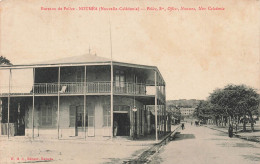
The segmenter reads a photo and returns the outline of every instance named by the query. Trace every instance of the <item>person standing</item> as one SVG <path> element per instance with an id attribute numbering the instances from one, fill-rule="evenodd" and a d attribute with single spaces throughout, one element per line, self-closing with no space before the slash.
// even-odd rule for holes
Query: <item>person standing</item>
<path id="1" fill-rule="evenodd" d="M 114 121 L 114 126 L 113 124 L 114 129 L 113 127 L 114 133 L 114 134 L 112 135 L 117 136 L 118 126 L 118 125 L 117 121 Z"/>
<path id="2" fill-rule="evenodd" d="M 231 124 L 229 124 L 229 126 L 228 133 L 230 138 L 234 137 L 233 136 L 233 128 Z"/>

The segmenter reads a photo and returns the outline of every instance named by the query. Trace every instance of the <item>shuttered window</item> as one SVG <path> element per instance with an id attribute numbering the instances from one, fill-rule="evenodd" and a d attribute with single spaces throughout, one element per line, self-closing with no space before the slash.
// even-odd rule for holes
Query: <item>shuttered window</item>
<path id="1" fill-rule="evenodd" d="M 76 117 L 75 118 L 76 114 L 76 106 L 70 106 L 70 114 L 69 112 L 70 116 L 70 127 L 75 127 L 75 125 L 76 119 L 75 121 Z"/>
<path id="2" fill-rule="evenodd" d="M 103 125 L 104 127 L 108 127 L 111 126 L 111 116 L 110 105 L 103 105 Z"/>
<path id="3" fill-rule="evenodd" d="M 82 105 L 77 106 L 71 105 L 70 108 L 70 113 L 69 111 L 70 119 L 70 127 L 75 127 L 76 121 L 77 123 L 77 127 L 83 127 L 84 125 L 84 106 Z M 86 128 L 88 125 L 88 114 L 86 109 Z M 77 118 L 76 116 L 77 114 Z"/>
<path id="4" fill-rule="evenodd" d="M 41 110 L 41 125 L 44 126 L 52 126 L 52 110 L 53 110 L 51 105 L 48 105 L 44 106 Z"/>

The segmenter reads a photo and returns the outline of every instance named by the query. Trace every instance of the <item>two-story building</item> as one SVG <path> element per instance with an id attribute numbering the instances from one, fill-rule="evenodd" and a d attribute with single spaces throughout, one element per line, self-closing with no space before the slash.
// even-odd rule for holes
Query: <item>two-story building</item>
<path id="1" fill-rule="evenodd" d="M 182 117 L 183 116 L 189 116 L 193 114 L 195 110 L 196 109 L 191 107 L 189 108 L 183 108 L 181 107 L 180 109 Z"/>
<path id="2" fill-rule="evenodd" d="M 5 66 L 0 66 L 0 104 L 2 117 L 1 120 L 1 134 L 9 136 L 12 135 L 23 135 L 33 137 L 54 137 L 59 139 L 80 136 L 77 138 L 96 137 L 128 136 L 131 138 L 154 134 L 156 139 L 167 132 L 167 121 L 165 105 L 165 82 L 157 67 L 112 61 L 109 59 L 92 55 L 83 55 L 56 60 L 33 64 Z"/>

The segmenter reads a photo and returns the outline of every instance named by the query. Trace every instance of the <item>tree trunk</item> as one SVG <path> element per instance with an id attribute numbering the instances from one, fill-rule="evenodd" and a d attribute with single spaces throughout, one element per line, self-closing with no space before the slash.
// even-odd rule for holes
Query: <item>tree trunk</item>
<path id="1" fill-rule="evenodd" d="M 254 123 L 252 119 L 251 121 L 251 129 L 253 133 L 254 131 Z"/>
<path id="2" fill-rule="evenodd" d="M 245 133 L 246 129 L 246 116 L 244 114 L 243 121 L 243 130 Z"/>
<path id="3" fill-rule="evenodd" d="M 250 115 L 251 129 L 253 133 L 254 131 L 254 120 L 251 113 L 248 115 Z"/>
<path id="4" fill-rule="evenodd" d="M 237 132 L 239 123 L 239 117 L 237 116 L 236 128 L 236 132 Z"/>

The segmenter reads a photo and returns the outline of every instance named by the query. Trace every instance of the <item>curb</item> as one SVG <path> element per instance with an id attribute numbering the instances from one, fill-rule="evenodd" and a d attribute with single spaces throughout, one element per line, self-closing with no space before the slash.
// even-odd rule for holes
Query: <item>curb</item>
<path id="1" fill-rule="evenodd" d="M 241 139 L 253 142 L 260 143 L 260 139 L 257 138 L 252 136 L 242 136 L 238 134 L 234 133 L 233 132 L 233 136 L 234 136 Z M 204 124 L 204 128 L 205 127 L 215 130 L 228 134 L 228 132 L 218 129 L 211 127 L 205 126 Z"/>
<path id="2" fill-rule="evenodd" d="M 172 131 L 168 134 L 161 139 L 163 140 L 161 140 L 156 143 L 155 143 L 150 147 L 146 150 L 141 153 L 135 158 L 131 160 L 126 161 L 122 162 L 125 164 L 138 163 L 149 163 L 152 157 L 158 152 L 159 152 L 162 146 L 167 144 L 170 140 L 170 137 L 174 136 L 180 128 L 180 125 L 178 126 Z"/>

